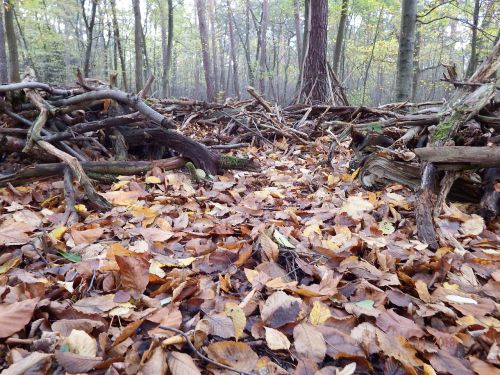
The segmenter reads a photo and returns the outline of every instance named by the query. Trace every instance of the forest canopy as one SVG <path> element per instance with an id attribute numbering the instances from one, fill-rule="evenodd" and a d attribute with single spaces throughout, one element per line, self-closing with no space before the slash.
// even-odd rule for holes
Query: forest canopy
<path id="1" fill-rule="evenodd" d="M 267 1 L 253 0 L 209 0 L 205 1 L 149 0 L 120 1 L 110 0 L 82 0 L 60 1 L 34 0 L 9 0 L 6 15 L 12 10 L 14 31 L 18 46 L 20 63 L 28 62 L 34 68 L 40 81 L 63 84 L 73 83 L 76 68 L 81 67 L 91 77 L 105 79 L 114 71 L 119 74 L 119 87 L 131 90 L 136 87 L 136 65 L 142 65 L 142 81 L 152 74 L 157 77 L 153 92 L 154 96 L 206 98 L 203 56 L 199 28 L 199 11 L 206 13 L 207 49 L 215 93 L 221 98 L 234 97 L 248 85 L 264 88 L 263 93 L 269 99 L 283 104 L 291 102 L 296 94 L 304 52 L 305 10 L 304 2 L 297 0 Z M 329 0 L 328 8 L 327 58 L 335 70 L 352 103 L 375 106 L 395 100 L 399 35 L 401 28 L 401 2 L 397 0 Z M 459 73 L 470 75 L 498 39 L 498 4 L 493 0 L 425 0 L 416 2 L 416 26 L 414 40 L 412 90 L 410 100 L 419 102 L 437 100 L 449 94 L 451 87 L 441 81 L 443 64 L 456 63 Z M 139 38 L 143 37 L 138 60 L 134 43 L 137 17 L 139 17 Z M 234 74 L 239 77 L 239 87 L 235 87 Z"/>

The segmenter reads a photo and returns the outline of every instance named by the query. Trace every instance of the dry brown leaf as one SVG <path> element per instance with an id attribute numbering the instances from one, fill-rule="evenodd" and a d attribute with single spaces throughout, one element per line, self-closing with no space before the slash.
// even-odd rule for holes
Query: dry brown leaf
<path id="1" fill-rule="evenodd" d="M 183 353 L 174 351 L 168 353 L 167 358 L 168 365 L 172 375 L 201 375 L 200 371 L 195 364 L 192 357 L 190 355 Z"/>
<path id="2" fill-rule="evenodd" d="M 318 331 L 316 327 L 306 323 L 301 323 L 295 327 L 293 331 L 294 341 L 294 346 L 300 358 L 308 358 L 318 363 L 322 362 L 326 354 L 327 349 L 325 341 L 322 334 Z"/>
<path id="3" fill-rule="evenodd" d="M 89 319 L 62 319 L 54 322 L 51 327 L 54 332 L 59 332 L 63 336 L 69 336 L 72 330 L 81 330 L 90 333 L 95 329 L 99 329 L 103 327 L 104 323 L 102 321 Z"/>
<path id="4" fill-rule="evenodd" d="M 255 369 L 258 359 L 257 355 L 248 344 L 242 342 L 226 341 L 221 341 L 210 344 L 206 349 L 209 358 L 215 361 L 245 372 L 249 372 Z"/>
<path id="5" fill-rule="evenodd" d="M 288 323 L 295 322 L 298 317 L 301 310 L 301 300 L 298 298 L 292 297 L 282 291 L 277 291 L 268 298 L 261 310 L 261 316 L 266 325 L 272 328 L 278 328 Z"/>
<path id="6" fill-rule="evenodd" d="M 30 236 L 26 233 L 32 232 L 35 228 L 26 223 L 18 222 L 12 222 L 10 223 L 3 223 L 0 227 L 0 246 L 4 246 L 21 245 L 25 244 L 30 241 Z"/>
<path id="7" fill-rule="evenodd" d="M 138 373 L 140 375 L 148 375 L 153 374 L 164 375 L 167 373 L 168 367 L 167 362 L 165 358 L 165 354 L 161 346 L 154 349 L 150 357 L 141 367 Z"/>
<path id="8" fill-rule="evenodd" d="M 233 322 L 229 317 L 223 314 L 215 314 L 211 315 L 206 315 L 205 318 L 199 321 L 196 327 L 196 331 L 200 331 L 223 338 L 230 338 L 235 336 L 235 330 Z"/>
<path id="9" fill-rule="evenodd" d="M 137 328 L 141 325 L 145 318 L 138 320 L 131 323 L 124 328 L 122 330 L 119 336 L 117 337 L 112 346 L 113 347 L 117 346 L 119 344 L 124 341 L 128 338 L 136 333 Z"/>
<path id="10" fill-rule="evenodd" d="M 92 244 L 96 242 L 103 234 L 105 229 L 101 228 L 96 228 L 80 231 L 77 230 L 72 228 L 71 231 L 71 235 L 75 244 L 75 245 L 86 244 Z"/>
<path id="11" fill-rule="evenodd" d="M 57 350 L 55 353 L 55 357 L 58 363 L 69 373 L 85 373 L 93 369 L 103 361 L 103 359 L 99 357 L 89 357 L 69 352 L 64 352 Z"/>
<path id="12" fill-rule="evenodd" d="M 29 323 L 33 316 L 34 311 L 39 299 L 35 298 L 36 299 L 28 299 L 23 301 L 10 304 L 0 304 L 0 338 L 4 338 L 9 336 L 24 328 Z"/>
<path id="13" fill-rule="evenodd" d="M 120 269 L 121 279 L 121 286 L 127 290 L 134 290 L 140 293 L 144 292 L 149 282 L 149 263 L 143 256 L 122 256 L 116 255 L 115 258 Z"/>
<path id="14" fill-rule="evenodd" d="M 402 336 L 406 338 L 416 337 L 419 338 L 425 335 L 425 333 L 414 321 L 399 315 L 393 310 L 387 310 L 382 312 L 376 319 L 377 326 L 385 332 L 392 335 L 398 336 Z"/>
<path id="15" fill-rule="evenodd" d="M 1 375 L 22 375 L 26 374 L 28 370 L 34 369 L 41 361 L 45 361 L 50 359 L 54 355 L 47 353 L 34 352 L 29 354 L 25 357 L 17 361 L 1 372 Z"/>
<path id="16" fill-rule="evenodd" d="M 269 261 L 277 261 L 279 254 L 279 248 L 277 244 L 266 234 L 262 233 L 259 238 L 259 241 L 263 251 L 265 255 Z"/>

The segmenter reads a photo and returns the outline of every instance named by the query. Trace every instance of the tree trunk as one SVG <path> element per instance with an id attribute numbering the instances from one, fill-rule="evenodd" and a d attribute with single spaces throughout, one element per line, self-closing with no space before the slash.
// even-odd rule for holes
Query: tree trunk
<path id="1" fill-rule="evenodd" d="M 212 75 L 212 70 L 210 56 L 210 51 L 206 14 L 205 1 L 201 0 L 196 0 L 197 11 L 198 15 L 200 36 L 203 62 L 205 74 L 206 88 L 206 94 L 208 102 L 213 102 L 215 95 L 214 79 Z"/>
<path id="2" fill-rule="evenodd" d="M 369 75 L 369 71 L 373 60 L 376 43 L 377 41 L 383 14 L 383 8 L 381 8 L 379 12 L 374 38 L 373 39 L 371 52 L 365 71 L 363 82 L 362 104 L 363 106 L 365 103 L 365 98 L 367 83 Z"/>
<path id="3" fill-rule="evenodd" d="M 342 7 L 341 12 L 336 39 L 334 54 L 333 59 L 333 68 L 334 72 L 338 75 L 339 71 L 338 71 L 344 40 L 345 31 L 347 18 L 348 14 L 349 0 L 342 0 Z"/>
<path id="4" fill-rule="evenodd" d="M 211 39 L 212 59 L 213 71 L 214 85 L 214 89 L 216 93 L 223 88 L 222 84 L 223 74 L 219 74 L 218 66 L 217 61 L 217 56 L 216 33 L 216 26 L 215 5 L 214 0 L 208 0 L 208 13 L 210 29 Z M 218 82 L 220 82 L 220 87 L 218 83 Z"/>
<path id="5" fill-rule="evenodd" d="M 420 69 L 420 57 L 421 39 L 421 35 L 420 28 L 417 24 L 416 32 L 415 43 L 413 63 L 413 72 L 412 93 L 411 98 L 412 102 L 417 102 L 418 86 L 420 79 L 421 70 Z"/>
<path id="6" fill-rule="evenodd" d="M 267 32 L 269 17 L 269 0 L 263 0 L 262 7 L 262 15 L 260 29 L 260 47 L 259 70 L 260 68 L 259 77 L 259 89 L 262 94 L 266 93 L 265 92 L 265 76 L 267 72 Z"/>
<path id="7" fill-rule="evenodd" d="M 8 83 L 8 68 L 6 52 L 5 43 L 4 20 L 3 16 L 5 8 L 2 3 L 0 5 L 0 84 Z"/>
<path id="8" fill-rule="evenodd" d="M 161 92 L 162 97 L 167 97 L 168 85 L 168 72 L 167 68 L 168 64 L 167 63 L 168 59 L 167 40 L 167 18 L 165 14 L 165 1 L 159 1 L 160 15 L 161 34 L 162 56 L 162 88 Z"/>
<path id="9" fill-rule="evenodd" d="M 300 25 L 300 1 L 298 0 L 294 0 L 294 15 L 295 29 L 297 48 L 297 54 L 299 71 L 299 75 L 301 75 L 302 65 L 303 49 L 302 42 L 302 35 Z"/>
<path id="10" fill-rule="evenodd" d="M 140 7 L 140 0 L 132 0 L 133 5 L 134 19 L 134 32 L 135 40 L 134 38 L 135 54 L 135 79 L 136 91 L 138 92 L 142 89 L 143 85 L 143 62 L 142 29 Z"/>
<path id="11" fill-rule="evenodd" d="M 415 41 L 416 15 L 417 0 L 402 0 L 401 22 L 401 26 L 399 42 L 399 47 L 396 84 L 396 101 L 404 101 L 410 99 L 412 92 L 412 82 L 413 60 Z"/>
<path id="12" fill-rule="evenodd" d="M 228 21 L 230 42 L 231 56 L 233 71 L 233 80 L 235 95 L 240 100 L 240 88 L 238 70 L 238 66 L 236 46 L 234 36 L 234 31 L 232 18 L 231 1 L 227 0 Z"/>
<path id="13" fill-rule="evenodd" d="M 327 58 L 326 54 L 327 50 L 327 36 L 328 14 L 328 4 L 327 0 L 316 0 L 310 10 L 311 23 L 310 28 L 310 34 L 306 59 L 304 73 L 304 80 L 301 95 L 304 100 L 315 103 L 322 103 L 327 102 L 329 98 L 328 91 L 328 81 Z"/>
<path id="14" fill-rule="evenodd" d="M 119 28 L 116 13 L 116 0 L 110 0 L 111 3 L 112 17 L 114 33 L 114 37 L 116 46 L 120 61 L 121 71 L 123 83 L 123 87 L 125 91 L 128 91 L 128 87 L 126 73 L 126 67 L 124 53 L 122 48 L 120 36 L 119 32 Z"/>
<path id="15" fill-rule="evenodd" d="M 166 62 L 167 86 L 168 93 L 170 96 L 170 73 L 172 62 L 173 40 L 173 28 L 174 24 L 173 15 L 173 4 L 172 0 L 167 0 L 168 8 L 168 26 L 167 49 L 167 58 Z"/>
<path id="16" fill-rule="evenodd" d="M 5 9 L 5 30 L 9 52 L 9 65 L 8 63 L 9 78 L 10 82 L 20 82 L 19 65 L 19 61 L 17 43 L 17 39 L 14 27 L 14 5 L 11 1 L 7 1 Z"/>
<path id="17" fill-rule="evenodd" d="M 469 61 L 467 68 L 466 74 L 466 78 L 470 77 L 475 71 L 477 66 L 478 58 L 477 49 L 478 35 L 477 33 L 479 21 L 480 0 L 475 0 L 474 3 L 473 24 L 472 27 L 471 50 Z"/>
<path id="18" fill-rule="evenodd" d="M 87 36 L 86 47 L 85 51 L 84 64 L 84 76 L 88 78 L 90 71 L 90 65 L 91 53 L 93 41 L 93 32 L 95 23 L 95 19 L 97 7 L 97 0 L 92 0 L 92 5 L 91 9 L 90 20 L 88 19 L 87 14 L 85 10 L 85 0 L 82 0 L 80 4 L 82 8 L 82 13 L 86 28 Z"/>

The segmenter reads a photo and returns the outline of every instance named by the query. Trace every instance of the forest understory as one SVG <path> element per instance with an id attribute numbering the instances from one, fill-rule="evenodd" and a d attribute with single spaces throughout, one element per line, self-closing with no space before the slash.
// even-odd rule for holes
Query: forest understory
<path id="1" fill-rule="evenodd" d="M 37 82 L 29 69 L 20 83 L 0 86 L 2 101 L 0 200 L 0 365 L 3 374 L 45 373 L 146 374 L 436 374 L 497 374 L 500 363 L 498 305 L 500 288 L 499 151 L 500 108 L 492 75 L 498 68 L 500 42 L 471 78 L 460 83 L 451 66 L 443 78 L 457 87 L 449 102 L 397 103 L 375 108 L 351 106 L 340 88 L 336 93 L 345 105 L 295 104 L 280 109 L 249 86 L 250 100 L 213 103 L 192 100 L 147 98 L 152 77 L 137 95 L 115 90 L 112 77 L 108 83 L 79 76 L 77 87 L 61 88 Z"/>

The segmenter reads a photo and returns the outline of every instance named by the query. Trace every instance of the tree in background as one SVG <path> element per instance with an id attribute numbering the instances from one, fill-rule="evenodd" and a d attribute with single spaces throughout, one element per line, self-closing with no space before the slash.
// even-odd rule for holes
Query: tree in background
<path id="1" fill-rule="evenodd" d="M 196 0 L 196 4 L 198 16 L 200 38 L 205 78 L 206 86 L 206 93 L 207 101 L 210 102 L 214 100 L 215 94 L 214 78 L 212 75 L 212 69 L 210 57 L 210 52 L 208 32 L 206 16 L 206 9 L 204 0 Z"/>
<path id="2" fill-rule="evenodd" d="M 112 17 L 114 40 L 120 62 L 120 66 L 122 77 L 124 91 L 128 91 L 128 85 L 127 80 L 126 67 L 124 53 L 122 46 L 117 18 L 116 13 L 116 0 L 110 0 L 111 5 Z"/>
<path id="3" fill-rule="evenodd" d="M 401 17 L 401 25 L 399 41 L 399 48 L 397 68 L 396 89 L 396 101 L 404 101 L 410 99 L 412 94 L 413 59 L 415 43 L 415 33 L 417 17 L 417 0 L 402 0 Z"/>
<path id="4" fill-rule="evenodd" d="M 0 3 L 0 83 L 8 83 L 9 78 L 8 77 L 8 67 L 6 51 L 5 44 L 4 19 L 3 14 L 4 16 L 4 11 L 5 7 Z"/>
<path id="5" fill-rule="evenodd" d="M 466 77 L 470 77 L 475 71 L 477 67 L 478 59 L 477 49 L 478 39 L 479 14 L 480 10 L 480 0 L 475 0 L 474 3 L 473 19 L 472 28 L 471 47 L 471 51 L 466 73 Z"/>
<path id="6" fill-rule="evenodd" d="M 88 77 L 90 73 L 90 65 L 91 55 L 93 40 L 93 34 L 94 30 L 96 13 L 97 5 L 97 0 L 91 0 L 91 10 L 90 19 L 85 10 L 85 6 L 86 0 L 81 0 L 80 2 L 82 10 L 82 14 L 85 24 L 87 37 L 86 44 L 84 63 L 84 76 Z"/>
<path id="7" fill-rule="evenodd" d="M 325 102 L 329 101 L 328 85 L 327 57 L 327 41 L 328 13 L 328 4 L 327 0 L 314 0 L 314 6 L 310 6 L 310 33 L 304 70 L 304 78 L 301 92 L 301 96 L 304 101 L 313 102 Z"/>
<path id="8" fill-rule="evenodd" d="M 12 1 L 5 1 L 5 31 L 6 35 L 9 54 L 8 71 L 9 69 L 9 78 L 10 82 L 20 82 L 19 65 L 19 60 L 17 44 L 17 40 L 16 33 L 14 27 L 14 6 Z"/>
<path id="9" fill-rule="evenodd" d="M 265 93 L 265 82 L 267 71 L 267 32 L 269 20 L 269 4 L 268 0 L 263 0 L 262 5 L 262 12 L 260 28 L 260 37 L 259 44 L 260 48 L 259 69 L 259 88 L 261 93 Z"/>
<path id="10" fill-rule="evenodd" d="M 135 79 L 136 91 L 139 92 L 143 87 L 143 40 L 141 19 L 140 4 L 140 0 L 132 0 L 133 5 L 134 21 L 134 36 L 135 58 Z"/>
<path id="11" fill-rule="evenodd" d="M 239 80 L 238 63 L 236 45 L 234 34 L 233 17 L 231 7 L 231 1 L 227 0 L 227 20 L 229 29 L 229 33 L 231 54 L 231 59 L 233 70 L 233 84 L 236 98 L 240 99 L 240 87 Z"/>
<path id="12" fill-rule="evenodd" d="M 344 38 L 347 20 L 348 14 L 349 4 L 349 0 L 342 0 L 342 5 L 340 18 L 338 27 L 337 32 L 335 47 L 333 59 L 333 68 L 334 72 L 338 75 L 339 71 L 339 63 L 340 65 L 341 54 L 344 42 Z"/>

